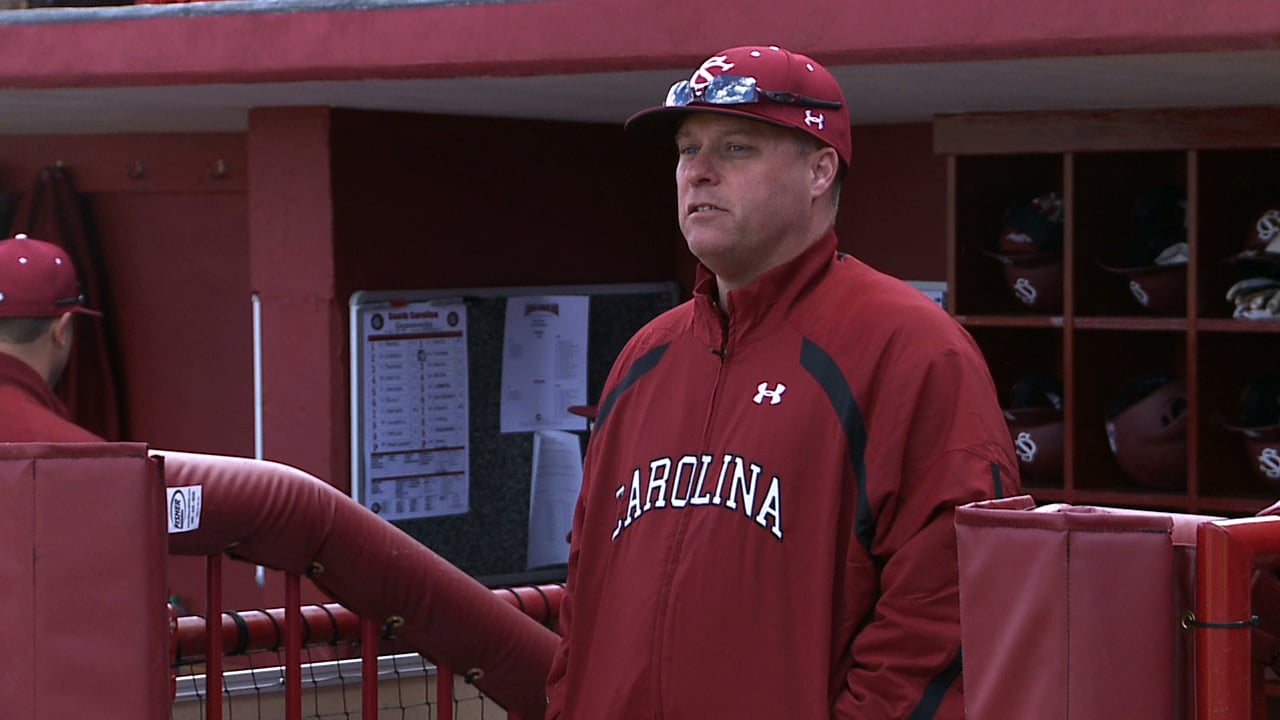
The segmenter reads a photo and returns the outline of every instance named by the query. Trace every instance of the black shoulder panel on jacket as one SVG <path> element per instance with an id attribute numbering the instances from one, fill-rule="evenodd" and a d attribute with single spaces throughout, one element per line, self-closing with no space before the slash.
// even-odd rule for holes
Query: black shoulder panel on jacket
<path id="1" fill-rule="evenodd" d="M 639 357 L 627 371 L 625 375 L 606 397 L 599 407 L 595 425 L 598 430 L 605 423 L 618 396 L 633 384 L 642 376 L 655 368 L 669 346 L 668 343 L 655 347 Z"/>
<path id="2" fill-rule="evenodd" d="M 857 503 L 855 519 L 855 533 L 859 541 L 869 553 L 875 532 L 874 523 L 868 498 L 865 459 L 867 436 L 862 416 L 851 389 L 835 360 L 820 347 L 806 338 L 801 347 L 800 363 L 825 391 L 845 432 L 850 455 L 850 461 L 857 480 Z"/>

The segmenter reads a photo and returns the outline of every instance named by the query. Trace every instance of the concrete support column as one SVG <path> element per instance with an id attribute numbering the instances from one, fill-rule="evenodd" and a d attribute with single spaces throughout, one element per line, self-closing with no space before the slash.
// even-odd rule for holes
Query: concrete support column
<path id="1" fill-rule="evenodd" d="M 248 145 L 250 280 L 261 301 L 263 414 L 263 458 L 287 463 L 318 476 L 345 491 L 349 489 L 347 382 L 345 363 L 345 308 L 335 297 L 333 198 L 331 176 L 331 111 L 327 108 L 255 108 L 250 114 Z"/>

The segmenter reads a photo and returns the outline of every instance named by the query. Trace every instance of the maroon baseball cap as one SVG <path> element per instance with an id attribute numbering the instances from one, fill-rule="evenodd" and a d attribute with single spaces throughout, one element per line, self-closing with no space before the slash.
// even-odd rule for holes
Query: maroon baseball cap
<path id="1" fill-rule="evenodd" d="M 69 311 L 95 316 L 102 314 L 86 307 L 85 298 L 79 287 L 75 270 L 67 253 L 59 246 L 19 234 L 12 238 L 0 241 L 0 318 L 37 317 L 56 317 Z"/>
<path id="2" fill-rule="evenodd" d="M 673 84 L 664 104 L 640 111 L 627 120 L 624 127 L 633 136 L 656 142 L 671 142 L 679 124 L 690 112 L 711 112 L 750 118 L 805 132 L 837 150 L 842 163 L 847 169 L 851 152 L 851 124 L 843 93 L 837 81 L 824 67 L 809 57 L 774 46 L 744 46 L 724 50 L 707 59 L 689 78 Z"/>

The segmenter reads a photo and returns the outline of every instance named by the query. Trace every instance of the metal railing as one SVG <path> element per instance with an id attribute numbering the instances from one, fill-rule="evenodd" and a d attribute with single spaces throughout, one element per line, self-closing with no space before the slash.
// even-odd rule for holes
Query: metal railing
<path id="1" fill-rule="evenodd" d="M 362 617 L 338 603 L 302 605 L 301 600 L 301 575 L 285 573 L 285 607 L 266 610 L 221 611 L 218 622 L 209 622 L 205 616 L 187 615 L 172 618 L 171 659 L 175 666 L 204 663 L 205 675 L 202 691 L 206 705 L 205 718 L 223 718 L 226 668 L 225 658 L 263 651 L 283 652 L 284 720 L 299 720 L 302 716 L 303 648 L 347 644 L 360 647 L 361 718 L 378 718 L 379 642 L 394 639 L 395 624 Z M 554 584 L 493 589 L 492 593 L 548 627 L 554 626 L 564 591 L 563 586 Z M 454 676 L 452 668 L 436 663 L 436 719 L 453 720 Z M 222 556 L 207 556 L 206 608 L 222 608 Z M 507 718 L 520 720 L 520 714 L 508 711 Z M 471 681 L 464 671 L 463 680 Z"/>

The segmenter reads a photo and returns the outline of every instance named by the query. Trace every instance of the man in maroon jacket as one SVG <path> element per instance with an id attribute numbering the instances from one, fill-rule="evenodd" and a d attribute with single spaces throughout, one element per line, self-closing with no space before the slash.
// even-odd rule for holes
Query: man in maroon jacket
<path id="1" fill-rule="evenodd" d="M 52 390 L 66 366 L 73 344 L 75 315 L 101 315 L 85 306 L 85 299 L 79 288 L 76 272 L 67 253 L 56 245 L 20 235 L 0 242 L 0 442 L 100 442 L 104 440 L 69 420 L 66 408 Z"/>
<path id="2" fill-rule="evenodd" d="M 700 262 L 692 299 L 643 327 L 622 351 L 602 391 L 573 525 L 560 646 L 548 682 L 548 718 L 564 720 L 706 720 L 710 718 L 786 718 L 790 720 L 959 720 L 963 716 L 957 561 L 953 513 L 959 504 L 1019 492 L 1016 458 L 982 352 L 959 324 L 917 290 L 839 251 L 834 226 L 840 183 L 851 157 L 849 112 L 833 76 L 810 58 L 774 46 L 725 49 L 672 87 L 664 104 L 631 117 L 626 131 L 676 148 L 677 216 L 686 242 Z"/>

